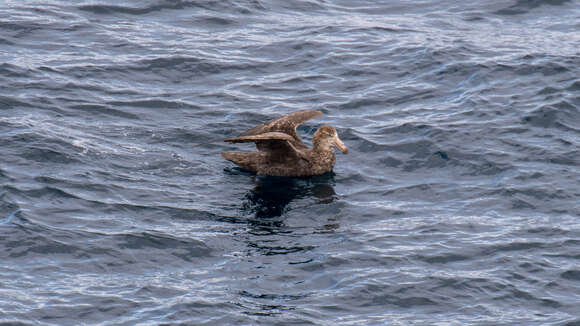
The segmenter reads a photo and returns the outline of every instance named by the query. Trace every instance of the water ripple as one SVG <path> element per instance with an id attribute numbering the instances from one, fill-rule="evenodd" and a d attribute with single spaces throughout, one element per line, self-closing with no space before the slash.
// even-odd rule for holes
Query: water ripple
<path id="1" fill-rule="evenodd" d="M 268 324 L 434 324 L 573 325 L 578 323 L 579 240 L 578 137 L 580 126 L 578 8 L 573 1 L 517 1 L 513 3 L 447 2 L 296 1 L 87 1 L 72 4 L 56 0 L 40 3 L 5 3 L 0 23 L 0 231 L 1 322 L 5 324 L 103 324 Z M 349 155 L 338 154 L 334 173 L 307 179 L 271 178 L 249 174 L 221 159 L 219 152 L 233 149 L 221 141 L 276 116 L 302 109 L 320 109 L 324 114 L 299 126 L 298 132 L 309 146 L 316 128 L 332 124 L 349 148 Z M 255 150 L 251 143 L 240 150 Z"/>

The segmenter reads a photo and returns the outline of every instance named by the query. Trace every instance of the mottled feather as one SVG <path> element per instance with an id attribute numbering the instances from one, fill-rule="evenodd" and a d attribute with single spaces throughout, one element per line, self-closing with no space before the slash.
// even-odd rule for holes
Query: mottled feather
<path id="1" fill-rule="evenodd" d="M 294 141 L 293 137 L 285 133 L 281 132 L 267 132 L 262 134 L 246 135 L 243 134 L 238 137 L 226 139 L 224 141 L 231 143 L 253 142 L 258 141 Z"/>
<path id="2" fill-rule="evenodd" d="M 265 132 L 267 133 L 245 136 L 241 136 L 233 138 L 225 139 L 226 142 L 232 143 L 255 142 L 256 146 L 260 151 L 265 152 L 280 153 L 277 155 L 301 155 L 293 152 L 298 151 L 294 145 L 295 141 L 293 137 L 283 132 Z"/>
<path id="3" fill-rule="evenodd" d="M 322 115 L 322 111 L 312 110 L 302 110 L 276 118 L 257 126 L 242 133 L 240 136 L 248 136 L 267 133 L 268 132 L 281 132 L 289 135 L 294 138 L 296 148 L 302 148 L 306 147 L 298 135 L 296 129 L 299 125 L 309 120 Z"/>

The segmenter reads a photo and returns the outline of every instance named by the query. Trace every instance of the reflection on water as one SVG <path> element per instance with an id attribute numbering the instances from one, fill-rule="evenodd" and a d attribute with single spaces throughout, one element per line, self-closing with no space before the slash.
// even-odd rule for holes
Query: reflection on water
<path id="1" fill-rule="evenodd" d="M 302 202 L 312 202 L 316 205 L 322 203 L 332 203 L 337 197 L 334 188 L 334 174 L 330 173 L 325 175 L 308 178 L 292 178 L 257 176 L 251 176 L 255 186 L 244 195 L 241 210 L 243 215 L 250 216 L 247 221 L 249 228 L 246 240 L 248 248 L 264 256 L 283 255 L 311 250 L 315 247 L 310 242 L 295 233 L 296 229 L 286 225 L 287 213 L 295 206 L 289 205 L 293 202 L 302 201 L 297 206 L 303 207 Z M 329 228 L 325 225 L 320 226 L 325 232 Z"/>
<path id="2" fill-rule="evenodd" d="M 335 199 L 336 195 L 333 187 L 334 183 L 334 173 L 329 173 L 324 175 L 308 178 L 293 178 L 258 176 L 254 176 L 255 187 L 246 194 L 242 206 L 241 210 L 254 216 L 258 223 L 267 222 L 262 220 L 265 219 L 279 217 L 284 213 L 288 204 L 297 199 L 312 197 L 317 199 L 320 203 L 330 203 Z"/>

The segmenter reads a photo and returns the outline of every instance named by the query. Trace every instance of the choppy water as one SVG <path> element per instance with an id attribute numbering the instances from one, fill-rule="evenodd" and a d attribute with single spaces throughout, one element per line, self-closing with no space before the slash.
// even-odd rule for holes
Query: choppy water
<path id="1" fill-rule="evenodd" d="M 5 1 L 0 4 L 0 319 L 2 325 L 482 325 L 580 325 L 580 4 L 576 1 L 557 0 L 511 1 L 265 1 L 253 0 L 207 1 Z M 256 177 L 240 171 L 218 154 L 236 147 L 211 140 L 232 136 L 275 116 L 308 107 L 326 113 L 298 129 L 307 141 L 320 124 L 335 125 L 351 153 L 338 155 L 334 174 L 299 180 Z"/>

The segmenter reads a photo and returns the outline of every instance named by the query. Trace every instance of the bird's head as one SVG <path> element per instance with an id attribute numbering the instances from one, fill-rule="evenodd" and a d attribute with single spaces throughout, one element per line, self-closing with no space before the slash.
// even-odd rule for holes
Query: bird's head
<path id="1" fill-rule="evenodd" d="M 332 146 L 338 149 L 343 153 L 346 154 L 348 153 L 348 149 L 340 139 L 338 136 L 338 134 L 334 128 L 330 126 L 322 126 L 314 133 L 313 140 L 314 148 L 320 150 L 330 150 Z"/>

